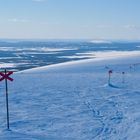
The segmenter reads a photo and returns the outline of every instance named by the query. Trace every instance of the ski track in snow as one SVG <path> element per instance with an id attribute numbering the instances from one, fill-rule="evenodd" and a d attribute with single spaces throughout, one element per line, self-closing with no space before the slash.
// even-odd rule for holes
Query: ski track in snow
<path id="1" fill-rule="evenodd" d="M 0 105 L 1 109 L 0 124 L 0 140 L 133 140 L 131 139 L 138 140 L 140 136 L 139 132 L 140 126 L 140 86 L 139 82 L 140 78 L 139 74 L 140 70 L 140 65 L 133 66 L 132 70 L 129 68 L 130 64 L 138 63 L 140 59 L 137 56 L 136 59 L 132 58 L 129 58 L 129 64 L 126 58 L 116 64 L 116 60 L 109 60 L 100 62 L 100 65 L 91 61 L 78 64 L 64 65 L 52 68 L 46 67 L 46 69 L 21 72 L 14 75 L 14 82 L 9 84 L 10 118 L 11 131 L 6 131 L 5 104 L 5 94 L 0 94 Z M 111 78 L 111 84 L 114 86 L 107 85 L 108 77 L 108 69 L 113 69 L 113 74 Z M 125 83 L 122 83 L 122 71 L 126 71 L 125 79 Z M 0 93 L 4 92 L 4 83 L 0 85 Z"/>

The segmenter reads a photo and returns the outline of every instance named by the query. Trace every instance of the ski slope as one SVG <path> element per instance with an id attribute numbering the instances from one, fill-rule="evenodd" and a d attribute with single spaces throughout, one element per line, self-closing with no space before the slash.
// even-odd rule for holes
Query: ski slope
<path id="1" fill-rule="evenodd" d="M 139 129 L 140 131 L 140 63 L 140 54 L 135 56 L 122 56 L 115 58 L 100 58 L 87 60 L 83 60 L 75 62 L 70 62 L 37 68 L 20 72 L 13 74 L 14 82 L 9 83 L 9 94 L 10 116 L 10 131 L 6 131 L 5 93 L 4 82 L 0 83 L 0 106 L 1 110 L 0 121 L 0 140 L 139 140 L 140 136 Z M 111 77 L 111 84 L 108 86 L 108 70 L 113 70 Z M 121 72 L 125 72 L 124 78 Z"/>

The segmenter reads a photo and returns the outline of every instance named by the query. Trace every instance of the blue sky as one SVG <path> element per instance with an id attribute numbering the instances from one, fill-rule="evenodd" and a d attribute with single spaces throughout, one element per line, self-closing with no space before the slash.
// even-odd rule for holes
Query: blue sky
<path id="1" fill-rule="evenodd" d="M 140 15 L 139 17 L 140 9 L 140 0 L 0 0 L 0 38 L 9 38 L 42 39 L 121 39 L 136 40 L 140 40 Z"/>

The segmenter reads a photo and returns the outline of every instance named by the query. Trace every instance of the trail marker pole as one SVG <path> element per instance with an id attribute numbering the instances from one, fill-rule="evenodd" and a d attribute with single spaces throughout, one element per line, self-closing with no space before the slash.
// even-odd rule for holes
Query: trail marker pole
<path id="1" fill-rule="evenodd" d="M 125 72 L 122 72 L 122 83 L 125 83 Z"/>
<path id="2" fill-rule="evenodd" d="M 113 73 L 112 70 L 109 70 L 108 72 L 109 76 L 108 81 L 108 85 L 112 84 L 111 83 L 111 74 Z"/>
<path id="3" fill-rule="evenodd" d="M 8 93 L 8 88 L 7 79 L 5 79 L 6 92 L 6 103 L 7 115 L 7 127 L 9 130 L 9 106 Z M 5 69 L 5 73 L 6 75 L 6 71 Z"/>
<path id="4" fill-rule="evenodd" d="M 132 66 L 131 65 L 129 66 L 130 72 L 132 72 Z"/>
<path id="5" fill-rule="evenodd" d="M 5 68 L 4 73 L 2 72 L 0 72 L 0 77 L 1 75 L 0 81 L 5 80 L 5 84 L 6 94 L 6 105 L 7 119 L 7 129 L 9 130 L 10 129 L 9 120 L 9 106 L 8 93 L 8 81 L 7 80 L 13 81 L 14 80 L 10 77 L 9 76 L 14 73 L 12 71 L 8 72 L 7 71 Z"/>

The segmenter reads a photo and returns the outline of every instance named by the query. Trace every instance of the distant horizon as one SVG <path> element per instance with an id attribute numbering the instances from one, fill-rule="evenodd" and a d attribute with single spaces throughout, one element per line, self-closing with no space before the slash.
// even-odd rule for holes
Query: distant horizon
<path id="1" fill-rule="evenodd" d="M 17 41 L 15 40 L 20 41 L 105 41 L 120 42 L 118 41 L 123 42 L 140 42 L 140 38 L 139 40 L 137 39 L 90 39 L 84 38 L 78 39 L 80 38 L 76 39 L 78 38 L 72 38 L 74 39 L 70 38 L 65 39 L 67 38 L 51 38 L 53 39 L 49 38 L 50 39 L 46 38 L 0 38 L 0 41 Z"/>

